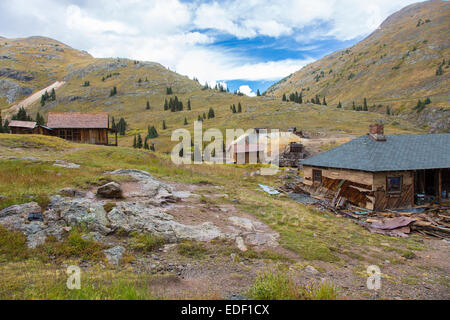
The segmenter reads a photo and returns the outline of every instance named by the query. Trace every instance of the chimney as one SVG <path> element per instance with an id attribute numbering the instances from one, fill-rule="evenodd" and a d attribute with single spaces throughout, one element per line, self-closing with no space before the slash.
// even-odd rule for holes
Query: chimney
<path id="1" fill-rule="evenodd" d="M 369 128 L 369 136 L 372 140 L 377 141 L 386 141 L 386 138 L 384 134 L 384 125 L 382 124 L 371 124 Z"/>

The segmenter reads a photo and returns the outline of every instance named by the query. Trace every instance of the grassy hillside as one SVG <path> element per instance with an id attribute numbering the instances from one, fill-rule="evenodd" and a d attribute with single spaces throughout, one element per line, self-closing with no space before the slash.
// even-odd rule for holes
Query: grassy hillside
<path id="1" fill-rule="evenodd" d="M 1 59 L 2 67 L 22 71 L 28 70 L 34 79 L 26 81 L 19 81 L 21 86 L 31 86 L 37 90 L 58 80 L 67 82 L 57 90 L 57 101 L 49 101 L 42 107 L 38 101 L 28 108 L 28 112 L 33 116 L 39 111 L 46 119 L 46 114 L 51 111 L 107 112 L 115 118 L 124 117 L 130 126 L 125 137 L 120 137 L 119 145 L 130 146 L 135 133 L 140 132 L 145 135 L 148 125 L 155 125 L 160 135 L 154 142 L 158 151 L 169 151 L 173 143 L 169 143 L 171 132 L 177 128 L 186 128 L 192 131 L 194 121 L 213 107 L 216 118 L 204 121 L 204 129 L 213 127 L 221 129 L 262 127 L 286 129 L 290 126 L 296 126 L 303 129 L 310 134 L 347 134 L 356 135 L 366 133 L 369 124 L 377 120 L 384 120 L 388 133 L 422 132 L 423 128 L 418 128 L 408 121 L 397 117 L 370 113 L 363 113 L 345 110 L 333 110 L 310 104 L 298 104 L 280 101 L 277 97 L 249 97 L 205 88 L 197 82 L 171 71 L 157 63 L 132 61 L 125 59 L 94 59 L 87 54 L 67 47 L 53 40 L 43 38 L 14 39 L 5 39 L 0 42 L 1 56 L 13 57 L 18 60 Z M 164 101 L 176 96 L 184 103 L 184 111 L 178 112 L 163 111 Z M 46 55 L 50 52 L 61 58 L 51 60 L 44 57 L 39 58 L 34 55 L 42 48 L 47 48 Z M 3 97 L 0 107 L 3 111 L 3 117 L 12 115 L 5 110 L 19 101 L 7 103 Z M 238 105 L 239 101 L 243 107 L 243 112 L 233 114 L 230 109 L 231 104 Z M 117 95 L 110 96 L 112 87 L 117 87 Z M 188 98 L 191 102 L 192 111 L 186 110 Z M 174 93 L 167 96 L 166 87 L 171 87 Z M 162 120 L 166 120 L 167 130 L 162 129 Z M 150 110 L 146 109 L 147 100 L 150 104 Z M 28 55 L 20 54 L 26 48 Z M 183 125 L 185 117 L 189 125 Z M 85 82 L 89 82 L 90 86 L 83 86 Z M 3 80 L 12 81 L 8 78 L 2 77 Z M 62 47 L 64 51 L 55 51 Z"/>
<path id="2" fill-rule="evenodd" d="M 428 1 L 409 6 L 390 16 L 378 29 L 365 39 L 352 47 L 331 54 L 307 66 L 276 84 L 267 90 L 266 95 L 280 97 L 285 94 L 297 91 L 303 91 L 304 99 L 311 99 L 318 95 L 322 98 L 326 96 L 328 104 L 336 106 L 340 100 L 345 108 L 351 108 L 353 100 L 358 105 L 363 105 L 363 99 L 366 98 L 371 111 L 385 112 L 388 106 L 392 112 L 407 113 L 417 104 L 418 99 L 423 100 L 430 96 L 432 103 L 425 109 L 449 109 L 450 57 L 449 37 L 450 3 L 446 1 Z M 438 68 L 442 69 L 441 75 L 436 75 Z"/>

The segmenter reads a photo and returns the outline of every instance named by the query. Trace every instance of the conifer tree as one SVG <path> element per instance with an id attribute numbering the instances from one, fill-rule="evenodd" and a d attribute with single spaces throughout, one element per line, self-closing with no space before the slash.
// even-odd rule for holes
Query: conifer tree
<path id="1" fill-rule="evenodd" d="M 38 112 L 36 116 L 36 121 L 37 125 L 41 125 L 40 126 L 44 125 L 44 120 L 43 116 L 41 116 L 39 112 Z M 1 120 L 0 122 L 1 124 Z"/>
<path id="2" fill-rule="evenodd" d="M 215 116 L 213 108 L 210 108 L 208 114 L 208 119 L 214 118 Z"/>
<path id="3" fill-rule="evenodd" d="M 258 97 L 261 96 L 260 91 L 261 90 L 257 89 L 257 95 Z"/>
<path id="4" fill-rule="evenodd" d="M 115 121 L 114 117 L 112 117 L 111 126 L 112 131 L 115 132 L 117 131 L 115 130 L 117 130 Z"/>
<path id="5" fill-rule="evenodd" d="M 323 102 L 322 104 L 326 106 L 327 104 L 325 96 L 324 95 Z"/>
<path id="6" fill-rule="evenodd" d="M 367 99 L 365 98 L 364 97 L 363 108 L 366 112 L 368 110 Z"/>
<path id="7" fill-rule="evenodd" d="M 238 104 L 238 108 L 237 112 L 240 113 L 242 113 L 242 106 L 240 102 Z"/>
<path id="8" fill-rule="evenodd" d="M 136 147 L 140 149 L 143 147 L 143 143 L 142 138 L 140 132 L 137 137 L 137 140 Z"/>
<path id="9" fill-rule="evenodd" d="M 207 118 L 205 113 L 203 113 L 203 119 L 206 119 Z"/>
<path id="10" fill-rule="evenodd" d="M 133 148 L 137 148 L 137 139 L 136 135 L 134 135 L 133 146 Z"/>
<path id="11" fill-rule="evenodd" d="M 202 122 L 203 120 L 201 116 L 199 114 L 198 119 L 198 121 Z"/>
<path id="12" fill-rule="evenodd" d="M 235 113 L 237 112 L 236 107 L 233 103 L 232 108 L 232 112 Z"/>
<path id="13" fill-rule="evenodd" d="M 167 111 L 169 109 L 169 105 L 167 99 L 165 99 L 164 107 L 164 111 Z"/>
<path id="14" fill-rule="evenodd" d="M 342 108 L 342 105 L 340 101 L 339 102 L 337 106 L 337 108 Z"/>
<path id="15" fill-rule="evenodd" d="M 146 110 L 150 110 L 150 105 L 149 101 L 147 101 L 146 106 Z"/>
<path id="16" fill-rule="evenodd" d="M 283 92 L 282 101 L 287 101 L 286 94 L 284 93 Z"/>
<path id="17" fill-rule="evenodd" d="M 0 115 L 0 133 L 4 133 L 4 130 L 2 118 L 1 113 Z"/>
<path id="18" fill-rule="evenodd" d="M 150 150 L 151 151 L 155 152 L 156 151 L 155 148 L 155 144 L 153 143 L 151 143 Z"/>
<path id="19" fill-rule="evenodd" d="M 320 99 L 318 94 L 317 96 L 316 94 L 315 102 L 316 104 L 321 105 Z"/>
<path id="20" fill-rule="evenodd" d="M 184 120 L 184 125 L 188 125 L 188 122 L 186 116 Z"/>
<path id="21" fill-rule="evenodd" d="M 188 99 L 187 106 L 187 110 L 191 110 L 191 103 L 190 99 Z"/>
<path id="22" fill-rule="evenodd" d="M 163 130 L 167 129 L 165 120 L 163 120 L 162 124 L 162 128 Z"/>
<path id="23" fill-rule="evenodd" d="M 148 139 L 148 137 L 146 137 L 144 141 L 144 147 L 142 147 L 146 150 L 149 150 Z"/>

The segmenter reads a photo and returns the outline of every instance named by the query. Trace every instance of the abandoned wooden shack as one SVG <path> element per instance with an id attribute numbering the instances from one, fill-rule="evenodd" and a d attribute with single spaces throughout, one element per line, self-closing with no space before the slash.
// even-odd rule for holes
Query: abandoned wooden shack
<path id="1" fill-rule="evenodd" d="M 370 131 L 368 135 L 362 136 L 340 146 L 302 161 L 303 167 L 303 185 L 307 192 L 332 199 L 332 206 L 343 206 L 347 202 L 371 210 L 381 211 L 386 209 L 403 208 L 410 207 L 416 204 L 447 202 L 450 198 L 450 134 L 398 135 L 384 136 L 384 126 L 380 124 L 370 125 Z"/>
<path id="2" fill-rule="evenodd" d="M 51 135 L 53 130 L 45 126 L 39 125 L 38 126 L 36 122 L 31 121 L 27 121 L 11 120 L 11 122 L 9 122 L 8 126 L 12 134 L 34 134 Z"/>
<path id="3" fill-rule="evenodd" d="M 233 162 L 237 164 L 249 164 L 264 163 L 267 157 L 273 157 L 272 148 L 277 147 L 278 149 L 278 161 L 275 161 L 281 166 L 297 167 L 300 163 L 299 161 L 304 158 L 305 152 L 299 136 L 291 132 L 270 132 L 266 129 L 256 128 L 251 132 L 240 136 L 230 144 L 227 150 Z M 275 159 L 272 159 L 272 164 Z"/>
<path id="4" fill-rule="evenodd" d="M 117 145 L 117 131 L 115 134 L 115 143 L 110 144 L 108 135 L 111 130 L 109 127 L 109 117 L 107 113 L 82 113 L 72 112 L 58 113 L 52 112 L 48 114 L 47 127 L 51 128 L 54 135 L 67 140 L 79 143 L 99 144 L 100 145 Z"/>

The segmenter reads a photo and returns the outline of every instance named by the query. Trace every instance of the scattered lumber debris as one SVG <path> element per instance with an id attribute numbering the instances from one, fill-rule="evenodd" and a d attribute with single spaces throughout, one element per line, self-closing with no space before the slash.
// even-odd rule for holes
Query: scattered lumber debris
<path id="1" fill-rule="evenodd" d="M 391 236 L 406 237 L 412 232 L 416 232 L 428 237 L 436 237 L 442 239 L 450 239 L 450 206 L 444 205 L 431 204 L 418 206 L 406 209 L 390 209 L 379 212 L 370 210 L 350 204 L 345 197 L 341 195 L 340 188 L 346 183 L 344 182 L 339 186 L 337 191 L 332 199 L 313 195 L 302 189 L 300 185 L 294 181 L 290 181 L 281 186 L 278 190 L 289 195 L 293 199 L 306 205 L 313 206 L 322 211 L 332 212 L 337 216 L 344 216 L 353 219 L 354 222 L 374 233 L 378 233 Z"/>

